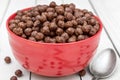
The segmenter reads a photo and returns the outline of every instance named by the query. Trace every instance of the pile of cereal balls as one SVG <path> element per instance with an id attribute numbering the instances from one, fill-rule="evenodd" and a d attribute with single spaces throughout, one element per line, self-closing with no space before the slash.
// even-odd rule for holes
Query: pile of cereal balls
<path id="1" fill-rule="evenodd" d="M 74 42 L 86 39 L 94 35 L 98 32 L 100 25 L 98 21 L 94 16 L 93 13 L 85 9 L 79 9 L 74 6 L 76 5 L 72 3 L 70 4 L 64 4 L 58 5 L 54 2 L 53 1 L 48 5 L 38 5 L 27 10 L 21 11 L 23 10 L 18 10 L 14 19 L 10 20 L 9 25 L 10 30 L 17 35 L 23 38 L 34 41 L 38 42 L 51 43 L 67 43 Z"/>

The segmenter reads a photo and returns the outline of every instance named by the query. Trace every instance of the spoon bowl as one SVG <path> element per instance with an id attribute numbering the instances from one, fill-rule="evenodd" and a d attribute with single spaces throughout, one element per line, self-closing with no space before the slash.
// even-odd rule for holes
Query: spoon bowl
<path id="1" fill-rule="evenodd" d="M 117 58 L 116 54 L 114 50 L 110 48 L 108 48 L 99 53 L 95 59 L 90 63 L 89 68 L 90 73 L 94 76 L 93 80 L 98 80 L 100 78 L 106 78 L 110 76 L 111 76 L 111 75 L 114 71 L 116 66 Z"/>

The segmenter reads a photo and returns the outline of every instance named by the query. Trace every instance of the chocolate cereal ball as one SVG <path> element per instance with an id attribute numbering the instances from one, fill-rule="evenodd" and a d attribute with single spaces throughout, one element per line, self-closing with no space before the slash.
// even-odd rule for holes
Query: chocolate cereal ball
<path id="1" fill-rule="evenodd" d="M 36 32 L 35 39 L 38 40 L 42 40 L 44 38 L 44 34 L 39 32 L 37 34 Z"/>
<path id="2" fill-rule="evenodd" d="M 33 25 L 33 21 L 29 20 L 26 22 L 26 26 L 28 27 L 32 27 Z"/>
<path id="3" fill-rule="evenodd" d="M 72 36 L 68 39 L 69 44 L 71 42 L 76 42 L 76 38 L 77 39 L 75 35 L 74 35 Z"/>
<path id="4" fill-rule="evenodd" d="M 48 5 L 51 7 L 55 7 L 56 5 L 57 4 L 53 1 Z"/>
<path id="5" fill-rule="evenodd" d="M 55 22 L 51 22 L 53 23 L 50 23 L 49 28 L 51 31 L 55 31 L 57 28 L 57 24 Z"/>
<path id="6" fill-rule="evenodd" d="M 63 15 L 64 13 L 64 7 L 62 6 L 56 6 L 55 9 L 58 14 Z"/>
<path id="7" fill-rule="evenodd" d="M 8 56 L 7 55 L 4 59 L 4 60 L 7 64 L 11 63 L 11 58 Z"/>
<path id="8" fill-rule="evenodd" d="M 17 25 L 13 23 L 9 25 L 10 30 L 13 30 Z"/>
<path id="9" fill-rule="evenodd" d="M 64 21 L 59 20 L 58 22 L 58 26 L 61 28 L 64 28 L 65 24 Z"/>
<path id="10" fill-rule="evenodd" d="M 56 17 L 57 21 L 62 20 L 60 21 L 64 21 L 65 17 L 61 15 L 59 15 Z"/>
<path id="11" fill-rule="evenodd" d="M 70 38 L 69 37 L 68 33 L 64 32 L 61 36 L 66 40 Z"/>
<path id="12" fill-rule="evenodd" d="M 36 41 L 35 37 L 32 37 L 32 36 L 28 38 L 28 40 L 35 41 Z"/>
<path id="13" fill-rule="evenodd" d="M 59 43 L 64 43 L 65 41 L 65 39 L 64 38 L 60 36 L 56 36 L 56 42 Z"/>
<path id="14" fill-rule="evenodd" d="M 30 28 L 26 28 L 24 31 L 24 32 L 26 36 L 30 36 L 32 31 L 32 29 Z"/>
<path id="15" fill-rule="evenodd" d="M 23 29 L 19 27 L 15 27 L 14 29 L 13 27 L 13 31 L 16 35 L 21 36 L 23 33 Z"/>
<path id="16" fill-rule="evenodd" d="M 21 77 L 23 74 L 21 70 L 19 69 L 15 71 L 15 75 L 18 77 Z"/>
<path id="17" fill-rule="evenodd" d="M 78 35 L 82 35 L 83 33 L 82 29 L 78 27 L 75 29 L 75 34 Z"/>
<path id="18" fill-rule="evenodd" d="M 50 33 L 49 27 L 47 26 L 43 26 L 45 27 L 41 28 L 41 32 L 46 35 L 49 35 Z"/>
<path id="19" fill-rule="evenodd" d="M 66 30 L 66 31 L 69 35 L 73 35 L 75 31 L 75 29 L 71 27 Z"/>
<path id="20" fill-rule="evenodd" d="M 22 22 L 19 22 L 18 25 L 18 27 L 22 27 L 20 28 L 24 29 L 26 28 L 26 23 Z"/>
<path id="21" fill-rule="evenodd" d="M 13 76 L 9 79 L 12 80 L 18 80 L 16 76 Z"/>
<path id="22" fill-rule="evenodd" d="M 69 12 L 66 12 L 65 15 L 65 19 L 69 21 L 71 21 L 73 18 L 73 14 Z"/>
<path id="23" fill-rule="evenodd" d="M 57 28 L 56 33 L 58 36 L 62 34 L 64 32 L 62 28 Z"/>

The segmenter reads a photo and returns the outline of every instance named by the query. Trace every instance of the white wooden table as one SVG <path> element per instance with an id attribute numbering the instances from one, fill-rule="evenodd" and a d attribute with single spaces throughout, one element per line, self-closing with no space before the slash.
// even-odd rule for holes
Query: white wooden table
<path id="1" fill-rule="evenodd" d="M 20 9 L 27 8 L 25 7 L 30 7 L 39 4 L 47 4 L 51 2 L 51 1 L 55 1 L 57 4 L 66 3 L 75 3 L 78 8 L 86 9 L 90 10 L 100 17 L 104 25 L 104 29 L 103 29 L 99 46 L 97 52 L 98 53 L 104 49 L 107 48 L 112 48 L 116 51 L 117 55 L 120 55 L 120 36 L 119 38 L 120 30 L 120 22 L 119 24 L 120 18 L 120 8 L 119 10 L 120 5 L 120 1 L 118 0 L 82 0 L 0 0 L 0 79 L 3 80 L 9 80 L 12 75 L 14 75 L 14 71 L 17 69 L 21 69 L 23 72 L 24 74 L 25 75 L 17 80 L 91 80 L 92 78 L 88 71 L 85 76 L 82 77 L 77 74 L 72 74 L 74 75 L 64 77 L 56 78 L 45 77 L 37 75 L 25 70 L 15 59 L 11 51 L 8 40 L 8 37 L 5 26 L 6 24 L 6 19 L 14 12 Z M 112 76 L 106 79 L 100 79 L 103 80 L 120 80 L 120 56 L 116 56 L 118 57 L 117 67 L 116 70 Z M 4 57 L 6 56 L 10 56 L 12 58 L 12 62 L 10 65 L 5 63 L 4 61 Z"/>

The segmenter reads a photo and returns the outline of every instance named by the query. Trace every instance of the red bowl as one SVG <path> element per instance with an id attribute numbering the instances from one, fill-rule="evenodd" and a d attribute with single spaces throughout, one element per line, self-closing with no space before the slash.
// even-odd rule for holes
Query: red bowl
<path id="1" fill-rule="evenodd" d="M 7 30 L 8 32 L 10 45 L 12 50 L 15 57 L 20 63 L 23 67 L 30 71 L 40 75 L 56 77 L 68 75 L 73 74 L 83 69 L 88 65 L 90 60 L 94 54 L 98 46 L 101 32 L 102 30 L 102 24 L 99 18 L 98 17 L 94 17 L 99 21 L 100 25 L 100 28 L 98 32 L 93 36 L 87 39 L 80 41 L 69 43 L 44 43 L 36 42 L 25 39 L 22 38 L 14 34 L 9 28 L 9 21 L 15 17 L 16 15 L 14 12 L 8 19 L 6 23 Z M 30 8 L 26 8 L 28 9 L 23 9 L 25 10 L 32 9 Z"/>

